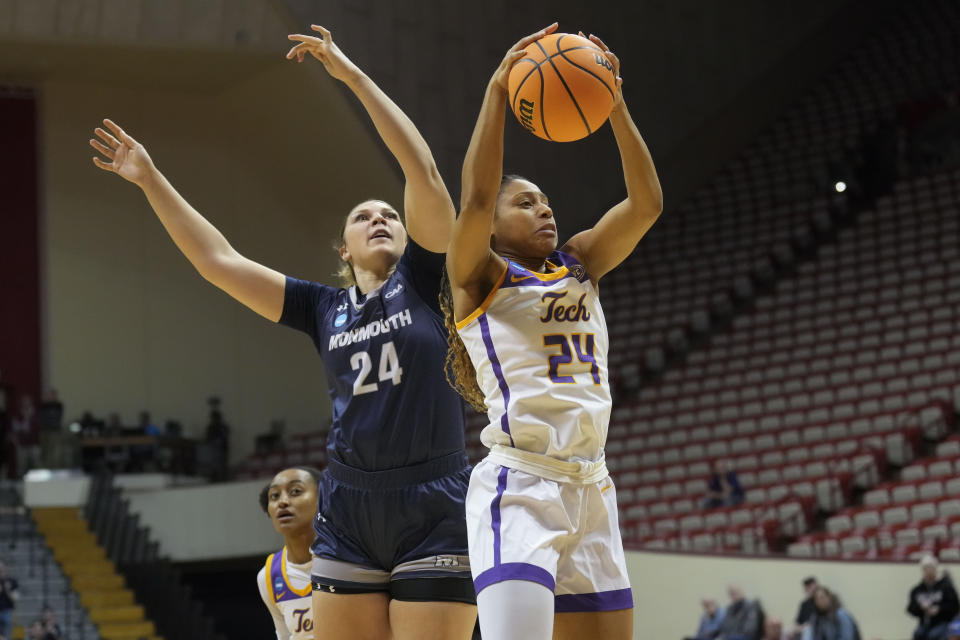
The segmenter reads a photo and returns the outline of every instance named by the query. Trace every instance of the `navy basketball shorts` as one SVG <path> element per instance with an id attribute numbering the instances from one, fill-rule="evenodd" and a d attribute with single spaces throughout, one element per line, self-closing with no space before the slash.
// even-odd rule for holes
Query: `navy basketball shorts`
<path id="1" fill-rule="evenodd" d="M 465 454 L 458 452 L 414 466 L 375 472 L 362 471 L 331 460 L 321 480 L 318 516 L 315 522 L 316 538 L 311 548 L 314 558 L 311 576 L 314 590 L 343 594 L 385 592 L 393 599 L 411 601 L 447 601 L 474 604 L 476 600 L 469 564 L 465 512 L 465 500 L 471 471 Z"/>

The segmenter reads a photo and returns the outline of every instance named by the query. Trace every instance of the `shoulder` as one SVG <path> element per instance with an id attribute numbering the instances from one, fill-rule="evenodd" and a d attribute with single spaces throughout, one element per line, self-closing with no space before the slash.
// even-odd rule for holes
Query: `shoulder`
<path id="1" fill-rule="evenodd" d="M 557 267 L 565 267 L 578 281 L 583 282 L 591 279 L 590 275 L 581 261 L 575 254 L 570 251 L 568 246 L 564 246 L 562 249 L 553 251 L 547 261 Z"/>
<path id="2" fill-rule="evenodd" d="M 275 606 L 273 595 L 269 585 L 270 577 L 267 573 L 267 567 L 263 566 L 259 571 L 256 578 L 259 593 L 264 603 L 267 607 L 271 607 Z"/>
<path id="3" fill-rule="evenodd" d="M 346 291 L 344 288 L 323 284 L 309 280 L 300 279 L 290 276 L 285 276 L 285 296 L 296 295 L 309 297 L 318 301 L 326 297 L 334 297 Z"/>

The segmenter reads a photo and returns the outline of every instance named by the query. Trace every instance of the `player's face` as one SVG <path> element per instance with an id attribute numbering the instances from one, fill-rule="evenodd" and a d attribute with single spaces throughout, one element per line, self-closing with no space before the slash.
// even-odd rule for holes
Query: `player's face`
<path id="1" fill-rule="evenodd" d="M 536 185 L 526 180 L 513 180 L 505 185 L 499 194 L 493 226 L 493 245 L 494 251 L 511 255 L 528 257 L 547 258 L 557 245 L 557 227 L 547 198 Z"/>
<path id="2" fill-rule="evenodd" d="M 344 245 L 340 252 L 343 259 L 352 263 L 355 268 L 377 271 L 385 264 L 391 266 L 398 262 L 406 245 L 406 232 L 398 212 L 387 203 L 375 199 L 358 204 L 348 215 L 344 230 Z"/>
<path id="3" fill-rule="evenodd" d="M 273 479 L 268 491 L 267 512 L 276 530 L 280 533 L 290 532 L 305 528 L 312 528 L 318 505 L 317 484 L 309 473 L 300 469 L 287 469 L 278 473 Z"/>

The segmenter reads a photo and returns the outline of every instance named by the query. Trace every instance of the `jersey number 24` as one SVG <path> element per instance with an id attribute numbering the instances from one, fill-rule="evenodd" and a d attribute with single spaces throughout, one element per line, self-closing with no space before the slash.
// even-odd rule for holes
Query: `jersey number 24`
<path id="1" fill-rule="evenodd" d="M 594 385 L 600 384 L 599 368 L 594 355 L 594 334 L 573 333 L 569 335 L 563 334 L 549 334 L 543 336 L 543 347 L 560 347 L 560 353 L 548 356 L 550 380 L 555 383 L 577 383 L 573 375 L 562 375 L 560 371 L 561 366 L 572 364 L 574 351 L 580 363 L 589 364 Z"/>
<path id="2" fill-rule="evenodd" d="M 359 351 L 351 355 L 350 361 L 352 369 L 359 372 L 353 386 L 353 395 L 356 396 L 377 391 L 379 382 L 391 381 L 395 385 L 399 385 L 402 378 L 403 371 L 399 364 L 397 353 L 394 344 L 390 341 L 382 345 L 379 361 L 378 374 L 378 381 L 366 381 L 373 370 L 373 363 L 370 354 L 366 351 Z"/>

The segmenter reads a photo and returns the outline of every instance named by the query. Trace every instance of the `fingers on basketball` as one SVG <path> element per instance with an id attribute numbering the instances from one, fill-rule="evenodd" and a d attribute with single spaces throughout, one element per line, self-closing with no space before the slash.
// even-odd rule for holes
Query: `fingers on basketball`
<path id="1" fill-rule="evenodd" d="M 618 70 L 614 59 L 607 56 L 608 49 L 601 47 L 602 42 L 570 34 L 552 33 L 532 43 L 511 70 L 508 85 L 508 95 L 510 106 L 522 126 L 539 137 L 549 140 L 563 142 L 578 140 L 597 130 L 607 119 L 618 97 Z"/>

